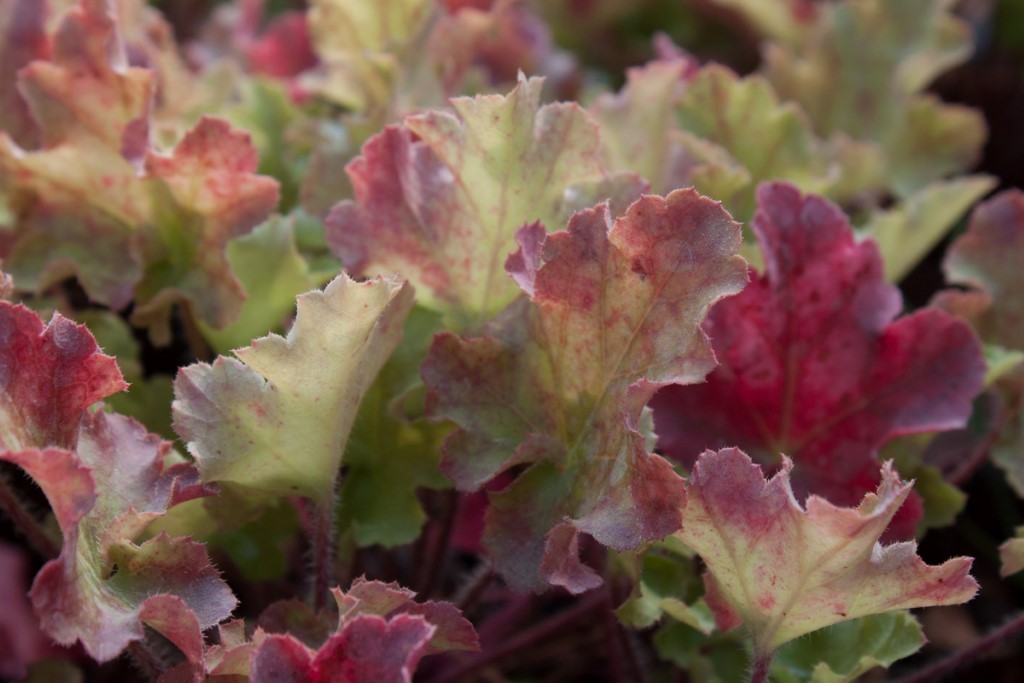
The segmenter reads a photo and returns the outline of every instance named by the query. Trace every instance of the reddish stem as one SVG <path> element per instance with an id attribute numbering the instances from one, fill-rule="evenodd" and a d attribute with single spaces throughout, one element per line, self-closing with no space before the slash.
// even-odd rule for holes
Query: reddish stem
<path id="1" fill-rule="evenodd" d="M 773 655 L 772 653 L 768 653 L 762 654 L 755 651 L 751 674 L 750 683 L 768 683 L 769 679 L 769 673 Z"/>
<path id="2" fill-rule="evenodd" d="M 425 596 L 433 596 L 441 576 L 441 571 L 448 552 L 458 504 L 456 491 L 452 490 L 443 494 L 444 511 L 439 527 L 432 536 L 426 557 L 424 579 L 420 584 L 422 587 L 421 594 Z"/>
<path id="3" fill-rule="evenodd" d="M 313 565 L 312 572 L 312 589 L 311 600 L 314 610 L 319 611 L 326 606 L 331 582 L 334 575 L 334 524 L 336 495 L 332 494 L 326 501 L 313 502 L 312 507 L 313 515 L 311 521 L 311 544 Z"/>
<path id="4" fill-rule="evenodd" d="M 1024 631 L 1024 612 L 1020 612 L 1001 626 L 994 629 L 975 642 L 927 666 L 897 680 L 897 683 L 930 683 L 972 662 L 993 648 L 1003 644 L 1012 637 Z"/>

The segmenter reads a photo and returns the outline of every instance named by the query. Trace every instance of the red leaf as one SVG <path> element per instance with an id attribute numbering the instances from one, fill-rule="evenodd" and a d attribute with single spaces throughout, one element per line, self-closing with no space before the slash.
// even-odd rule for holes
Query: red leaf
<path id="1" fill-rule="evenodd" d="M 109 395 L 127 388 L 114 358 L 102 354 L 89 330 L 57 314 L 46 327 L 36 314 L 23 306 L 0 301 L 0 450 L 14 451 L 36 447 L 75 448 L 80 422 L 88 406 Z"/>
<path id="2" fill-rule="evenodd" d="M 783 452 L 795 461 L 794 484 L 799 495 L 815 492 L 839 504 L 853 504 L 878 484 L 877 450 L 888 440 L 899 435 L 963 427 L 971 411 L 971 400 L 982 386 L 985 366 L 977 339 L 967 325 L 942 311 L 928 309 L 894 320 L 901 306 L 899 291 L 884 281 L 881 258 L 873 241 L 856 242 L 848 220 L 837 207 L 814 195 L 802 196 L 791 184 L 764 184 L 758 191 L 759 207 L 752 226 L 764 252 L 766 268 L 743 293 L 714 307 L 705 324 L 721 365 L 703 385 L 667 388 L 653 400 L 660 449 L 691 467 L 702 449 L 737 445 L 765 464 L 777 464 Z M 896 537 L 911 537 L 920 508 L 916 500 L 898 516 L 891 531 Z"/>

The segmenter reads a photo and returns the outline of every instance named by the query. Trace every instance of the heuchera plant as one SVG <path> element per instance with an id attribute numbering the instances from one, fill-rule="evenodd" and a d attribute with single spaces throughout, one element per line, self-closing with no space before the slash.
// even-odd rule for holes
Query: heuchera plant
<path id="1" fill-rule="evenodd" d="M 11 680 L 446 682 L 499 680 L 720 681 L 846 681 L 914 654 L 927 639 L 911 609 L 967 604 L 979 591 L 971 560 L 941 546 L 919 556 L 916 540 L 961 512 L 970 475 L 990 453 L 1011 491 L 1024 496 L 1024 194 L 1009 189 L 978 205 L 944 257 L 945 289 L 919 310 L 907 310 L 898 285 L 997 182 L 971 170 L 987 135 L 981 113 L 926 92 L 935 76 L 970 57 L 971 31 L 944 0 L 716 0 L 672 10 L 642 2 L 671 28 L 716 18 L 739 35 L 761 39 L 762 67 L 745 76 L 658 36 L 626 73 L 599 73 L 559 46 L 568 24 L 595 45 L 640 17 L 617 3 L 532 3 L 500 0 L 312 0 L 308 3 L 222 2 L 208 14 L 174 10 L 175 27 L 142 0 L 0 0 L 0 597 L 0 677 Z M 913 681 L 947 672 L 1024 627 L 1020 614 L 963 651 L 910 675 Z M 998 567 L 981 566 L 982 590 L 1024 568 L 1024 538 L 1004 530 Z"/>

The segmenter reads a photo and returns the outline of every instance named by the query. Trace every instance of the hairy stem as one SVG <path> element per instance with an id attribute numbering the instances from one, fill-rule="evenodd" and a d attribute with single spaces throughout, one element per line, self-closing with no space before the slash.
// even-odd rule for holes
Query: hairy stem
<path id="1" fill-rule="evenodd" d="M 568 626 L 588 616 L 595 610 L 607 605 L 607 597 L 603 591 L 596 591 L 585 597 L 573 606 L 525 630 L 516 637 L 508 639 L 505 643 L 466 662 L 441 673 L 429 683 L 453 683 L 470 679 L 470 674 L 492 663 L 519 652 L 526 651 L 560 634 L 564 634 Z"/>
<path id="2" fill-rule="evenodd" d="M 319 611 L 325 607 L 334 574 L 334 523 L 337 494 L 333 492 L 326 500 L 312 502 L 311 509 L 312 514 L 310 536 L 312 554 L 311 595 L 311 603 L 315 611 Z"/>
<path id="3" fill-rule="evenodd" d="M 16 529 L 23 535 L 37 552 L 47 559 L 52 559 L 57 557 L 60 551 L 60 542 L 56 540 L 47 532 L 10 485 L 9 479 L 6 473 L 0 472 L 0 507 L 12 520 Z"/>
<path id="4" fill-rule="evenodd" d="M 769 673 L 773 655 L 772 653 L 759 653 L 755 650 L 754 658 L 751 671 L 750 683 L 768 683 L 769 679 Z"/>
<path id="5" fill-rule="evenodd" d="M 1024 612 L 1021 612 L 1002 625 L 994 629 L 975 642 L 927 666 L 897 680 L 897 683 L 928 683 L 935 681 L 972 662 L 997 646 L 1004 644 L 1007 640 L 1024 631 Z"/>

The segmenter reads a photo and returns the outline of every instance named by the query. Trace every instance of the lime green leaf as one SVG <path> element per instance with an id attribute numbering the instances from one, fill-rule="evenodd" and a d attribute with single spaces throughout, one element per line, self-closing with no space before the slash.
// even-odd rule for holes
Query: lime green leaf
<path id="1" fill-rule="evenodd" d="M 282 321 L 294 311 L 296 295 L 322 284 L 322 280 L 311 273 L 307 263 L 295 247 L 294 218 L 275 216 L 249 233 L 227 244 L 227 261 L 245 287 L 248 297 L 242 305 L 239 317 L 229 325 L 220 329 L 200 323 L 204 335 L 216 352 L 224 353 L 247 344 L 255 338 L 280 329 Z"/>
<path id="2" fill-rule="evenodd" d="M 335 480 L 360 401 L 402 335 L 402 326 L 413 300 L 411 288 L 394 278 L 380 278 L 358 284 L 342 273 L 322 291 L 314 290 L 298 297 L 296 321 L 285 339 L 275 334 L 255 340 L 252 345 L 235 351 L 236 358 L 219 357 L 212 365 L 200 363 L 181 370 L 175 383 L 174 426 L 194 456 L 206 482 L 223 482 L 251 492 L 251 497 L 302 495 L 322 503 L 333 497 Z"/>
<path id="3" fill-rule="evenodd" d="M 934 183 L 919 190 L 891 209 L 874 212 L 862 229 L 863 236 L 875 238 L 883 257 L 887 280 L 898 283 L 950 230 L 972 205 L 995 187 L 996 179 L 986 176 L 969 176 L 948 181 Z"/>

